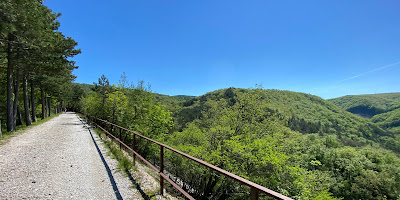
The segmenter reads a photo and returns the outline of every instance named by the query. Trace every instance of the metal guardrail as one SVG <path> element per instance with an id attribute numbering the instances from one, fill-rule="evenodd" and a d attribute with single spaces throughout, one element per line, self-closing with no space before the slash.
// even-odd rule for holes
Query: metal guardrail
<path id="1" fill-rule="evenodd" d="M 133 158 L 135 163 L 136 157 L 140 159 L 154 170 L 158 172 L 160 177 L 160 192 L 163 196 L 164 186 L 164 180 L 168 181 L 172 186 L 180 192 L 187 198 L 191 200 L 194 200 L 194 198 L 175 183 L 164 173 L 164 149 L 167 149 L 209 168 L 234 180 L 242 184 L 250 187 L 250 200 L 259 200 L 259 194 L 263 193 L 267 195 L 276 199 L 288 200 L 292 200 L 292 199 L 279 193 L 264 187 L 248 180 L 217 167 L 199 159 L 194 157 L 161 143 L 140 134 L 134 131 L 125 128 L 102 119 L 97 118 L 88 116 L 84 114 L 86 118 L 90 118 L 94 125 L 106 133 L 114 140 L 118 142 L 121 148 L 123 146 L 127 149 L 133 153 Z M 152 164 L 135 151 L 137 150 L 136 144 L 137 146 L 136 138 L 137 136 L 160 146 L 160 164 L 159 169 Z M 120 139 L 123 131 L 127 131 L 133 134 L 133 149 L 124 143 Z M 115 127 L 119 129 L 119 138 L 118 138 L 101 126 L 96 123 L 95 120 L 109 125 Z"/>

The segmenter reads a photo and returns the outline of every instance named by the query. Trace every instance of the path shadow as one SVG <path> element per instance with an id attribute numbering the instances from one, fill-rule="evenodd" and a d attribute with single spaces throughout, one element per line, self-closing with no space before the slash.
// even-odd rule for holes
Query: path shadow
<path id="1" fill-rule="evenodd" d="M 119 200 L 123 200 L 123 199 L 120 193 L 113 176 L 111 171 L 101 152 L 95 140 L 91 131 L 90 127 L 86 125 L 87 124 L 83 121 L 78 117 L 78 118 L 82 123 L 84 126 L 85 124 L 89 132 L 93 142 L 102 161 L 105 167 L 108 174 L 108 176 L 112 185 L 113 189 L 117 199 Z"/>
<path id="2" fill-rule="evenodd" d="M 86 126 L 89 131 L 93 141 L 100 156 L 109 174 L 110 180 L 113 186 L 114 190 L 114 191 L 118 191 L 118 188 L 117 187 L 114 180 L 110 170 L 109 169 L 108 165 L 105 161 L 103 156 L 95 141 L 93 136 L 89 125 L 79 117 L 77 115 L 77 117 L 81 122 L 82 124 Z M 131 182 L 139 192 L 141 194 L 142 198 L 146 200 L 150 200 L 152 197 L 156 195 L 157 194 L 154 194 L 150 196 L 147 195 L 140 186 L 140 184 L 136 182 L 136 181 L 133 177 L 130 171 L 125 170 L 124 172 L 128 175 L 128 177 Z M 119 196 L 120 196 L 119 192 L 118 192 Z M 119 199 L 118 196 L 117 197 L 117 199 Z M 102 139 L 101 136 L 100 139 Z M 115 184 L 115 189 L 114 187 Z M 115 194 L 117 195 L 117 193 Z M 122 200 L 122 197 L 121 198 Z"/>
<path id="3" fill-rule="evenodd" d="M 129 171 L 125 171 L 125 174 L 126 172 L 128 176 L 133 185 L 135 185 L 137 190 L 139 191 L 142 197 L 146 200 L 150 200 L 152 196 L 156 196 L 155 195 L 149 196 L 144 192 L 140 186 L 132 176 L 130 172 Z"/>
<path id="4" fill-rule="evenodd" d="M 72 125 L 81 125 L 81 123 L 62 123 L 61 125 L 71 126 Z"/>

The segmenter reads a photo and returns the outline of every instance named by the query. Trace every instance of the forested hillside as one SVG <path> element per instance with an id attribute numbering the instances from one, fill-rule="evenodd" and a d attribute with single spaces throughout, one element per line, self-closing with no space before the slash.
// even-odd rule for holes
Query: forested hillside
<path id="1" fill-rule="evenodd" d="M 388 93 L 384 94 L 380 94 L 360 95 L 350 95 L 342 97 L 331 99 L 330 100 L 338 106 L 352 113 L 357 114 L 364 117 L 369 118 L 373 117 L 375 115 L 386 112 L 396 109 L 400 107 L 400 93 Z"/>
<path id="2" fill-rule="evenodd" d="M 71 72 L 78 67 L 75 64 L 70 58 L 80 53 L 80 49 L 75 49 L 77 42 L 58 31 L 60 24 L 56 19 L 62 14 L 53 12 L 41 3 L 43 1 L 25 0 L 16 1 L 12 0 L 4 0 L 0 2 L 0 118 L 2 127 L 5 127 L 7 131 L 11 132 L 16 130 L 18 126 L 24 124 L 28 126 L 39 118 L 45 118 L 53 113 L 59 112 L 69 100 L 74 99 L 79 101 L 80 95 L 78 94 L 73 97 L 71 95 L 75 90 L 71 84 L 75 77 Z"/>
<path id="3" fill-rule="evenodd" d="M 400 109 L 396 109 L 391 111 L 376 115 L 372 118 L 371 117 L 371 121 L 377 124 L 377 125 L 394 133 L 400 133 Z"/>
<path id="4" fill-rule="evenodd" d="M 385 94 L 359 95 L 346 96 L 328 100 L 350 112 L 370 119 L 370 121 L 374 123 L 383 129 L 389 131 L 397 136 L 400 132 L 400 93 L 389 93 Z"/>
<path id="5" fill-rule="evenodd" d="M 269 187 L 294 196 L 306 191 L 293 191 L 294 185 L 283 186 L 289 182 L 295 183 L 297 178 L 303 180 L 302 184 L 321 183 L 321 185 L 308 185 L 301 188 L 313 188 L 313 193 L 320 193 L 326 189 L 336 197 L 343 197 L 347 199 L 372 199 L 388 197 L 397 198 L 399 187 L 399 176 L 392 172 L 399 171 L 399 160 L 395 153 L 384 149 L 388 145 L 381 140 L 391 138 L 397 145 L 399 140 L 367 120 L 349 113 L 337 107 L 332 103 L 311 95 L 286 91 L 256 89 L 252 90 L 230 88 L 213 92 L 191 100 L 175 115 L 177 131 L 172 137 L 178 147 L 189 151 L 218 166 L 230 166 L 229 170 Z M 293 167 L 300 167 L 295 170 L 306 170 L 302 173 L 308 174 L 308 178 L 293 175 Z M 394 183 L 390 187 L 384 186 L 385 181 Z M 367 177 L 373 175 L 380 178 L 372 180 Z M 272 185 L 271 180 L 280 180 Z M 202 151 L 203 147 L 211 151 Z M 383 162 L 392 162 L 389 166 Z M 399 149 L 398 144 L 394 149 Z M 287 181 L 288 176 L 292 181 Z"/>
<path id="6" fill-rule="evenodd" d="M 194 96 L 179 95 L 175 96 L 171 96 L 159 94 L 155 93 L 155 96 L 156 102 L 160 103 L 164 105 L 169 108 L 168 109 L 169 111 L 174 112 L 181 109 L 183 105 L 185 102 L 194 98 Z"/>
<path id="7" fill-rule="evenodd" d="M 399 150 L 398 138 L 367 120 L 340 109 L 333 103 L 312 95 L 286 91 L 254 89 L 241 89 L 231 88 L 214 91 L 199 97 L 188 97 L 180 98 L 156 95 L 139 84 L 135 87 L 111 86 L 103 76 L 96 85 L 94 91 L 82 100 L 84 111 L 91 115 L 98 116 L 138 131 L 145 135 L 174 147 L 217 166 L 269 188 L 297 199 L 397 199 L 400 194 L 400 161 L 398 154 L 389 149 Z M 166 168 L 176 181 L 186 183 L 181 186 L 198 199 L 240 199 L 247 198 L 248 190 L 231 181 L 215 174 L 198 165 L 166 152 Z M 143 146 L 139 151 L 157 164 L 157 148 L 151 146 Z M 124 139 L 127 144 L 131 141 L 129 137 Z M 156 102 L 168 102 L 166 106 Z M 391 146 L 387 145 L 387 140 L 391 141 Z"/>

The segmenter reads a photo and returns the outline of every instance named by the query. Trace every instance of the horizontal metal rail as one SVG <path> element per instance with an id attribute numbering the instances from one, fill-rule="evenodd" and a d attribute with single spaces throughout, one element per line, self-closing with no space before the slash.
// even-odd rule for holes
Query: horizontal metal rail
<path id="1" fill-rule="evenodd" d="M 146 160 L 138 153 L 112 134 L 96 123 L 94 123 L 96 126 L 109 135 L 119 143 L 125 147 L 130 151 L 136 156 L 140 158 L 140 159 L 154 170 L 158 172 L 160 176 L 160 182 L 161 194 L 163 194 L 163 185 L 162 180 L 164 179 L 168 181 L 169 183 L 186 197 L 189 199 L 195 199 L 192 197 L 163 173 L 163 147 L 170 150 L 187 158 L 196 162 L 230 178 L 242 184 L 249 186 L 250 188 L 251 199 L 257 200 L 260 192 L 277 199 L 287 200 L 291 200 L 291 198 L 257 184 L 234 174 L 215 166 L 204 161 L 194 157 L 161 143 L 140 134 L 134 131 L 125 128 L 102 119 L 90 117 L 103 122 L 120 129 L 131 133 L 142 138 L 147 140 L 160 146 L 161 150 L 160 161 L 160 169 L 159 169 Z"/>
<path id="2" fill-rule="evenodd" d="M 159 175 L 163 177 L 166 180 L 172 185 L 186 197 L 191 200 L 196 200 L 192 197 L 185 191 L 176 184 L 167 176 L 164 173 L 160 172 L 158 168 L 157 168 L 135 151 L 112 134 L 99 125 L 97 123 L 93 122 L 94 125 L 110 136 L 115 140 L 121 144 L 127 149 L 133 153 L 138 157 L 146 164 L 150 167 L 155 171 L 159 172 Z"/>

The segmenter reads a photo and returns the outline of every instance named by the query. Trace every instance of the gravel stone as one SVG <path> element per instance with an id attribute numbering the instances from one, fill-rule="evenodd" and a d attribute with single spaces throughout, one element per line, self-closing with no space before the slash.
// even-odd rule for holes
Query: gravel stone
<path id="1" fill-rule="evenodd" d="M 24 133 L 10 139 L 10 141 L 0 147 L 0 199 L 143 199 L 139 192 L 128 178 L 121 172 L 117 172 L 118 168 L 117 161 L 106 155 L 106 150 L 102 143 L 94 141 L 100 140 L 96 134 L 90 132 L 86 125 L 81 122 L 75 113 L 66 113 L 54 118 L 43 124 L 30 128 Z"/>

